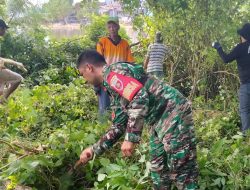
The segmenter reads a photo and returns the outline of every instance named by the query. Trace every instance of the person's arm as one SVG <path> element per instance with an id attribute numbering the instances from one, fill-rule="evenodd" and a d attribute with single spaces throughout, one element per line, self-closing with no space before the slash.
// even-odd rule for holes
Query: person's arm
<path id="1" fill-rule="evenodd" d="M 136 62 L 135 61 L 134 57 L 133 57 L 131 49 L 129 45 L 127 47 L 127 60 L 125 61 L 132 63 Z"/>
<path id="2" fill-rule="evenodd" d="M 222 59 L 224 63 L 229 63 L 237 59 L 239 56 L 240 51 L 239 50 L 239 46 L 237 46 L 228 54 L 226 54 L 223 50 L 222 46 L 217 42 L 216 42 L 211 45 L 215 48 Z"/>
<path id="3" fill-rule="evenodd" d="M 112 123 L 113 123 L 110 129 L 101 137 L 99 141 L 92 146 L 93 148 L 93 150 L 96 155 L 100 155 L 104 153 L 107 149 L 111 148 L 119 139 L 122 135 L 123 136 L 126 130 L 126 126 L 128 119 L 128 118 L 127 114 L 123 112 L 122 107 L 120 104 L 120 100 L 117 96 L 117 98 L 112 106 L 112 112 L 113 110 L 112 119 Z"/>
<path id="4" fill-rule="evenodd" d="M 83 150 L 80 156 L 80 163 L 85 164 L 89 161 L 93 159 L 94 155 L 94 154 L 98 156 L 104 153 L 105 151 L 113 146 L 125 132 L 128 118 L 127 114 L 123 112 L 122 107 L 120 103 L 118 96 L 115 102 L 112 106 L 113 113 L 112 116 L 112 121 L 113 123 L 109 130 L 100 138 L 98 142 L 97 142 L 93 145 Z"/>
<path id="5" fill-rule="evenodd" d="M 109 74 L 107 78 L 107 81 L 111 88 L 123 98 L 127 101 L 128 101 L 128 106 L 126 106 L 126 107 L 128 118 L 126 125 L 126 128 L 125 141 L 128 141 L 132 143 L 137 143 L 140 141 L 141 135 L 143 129 L 144 119 L 148 112 L 148 107 L 149 101 L 148 94 L 145 89 L 142 83 L 141 83 L 136 79 L 135 79 L 133 75 L 136 74 L 129 71 L 130 70 L 124 71 L 127 69 L 126 68 L 123 70 L 115 68 Z M 119 87 L 121 88 L 116 88 Z"/>
<path id="6" fill-rule="evenodd" d="M 130 103 L 128 111 L 129 118 L 128 121 L 126 131 L 124 142 L 123 142 L 121 147 L 122 155 L 127 157 L 132 156 L 136 144 L 140 142 L 143 129 L 145 116 L 147 115 L 148 111 L 148 95 L 143 87 L 135 96 L 131 102 Z"/>
<path id="7" fill-rule="evenodd" d="M 147 56 L 144 62 L 144 68 L 146 71 L 148 66 L 149 60 L 149 56 Z"/>
<path id="8" fill-rule="evenodd" d="M 22 70 L 22 71 L 27 72 L 27 71 L 22 63 L 14 61 L 14 60 L 4 58 L 0 58 L 1 62 L 1 65 L 3 65 L 3 68 L 5 64 L 8 64 L 13 65 L 17 67 Z"/>
<path id="9" fill-rule="evenodd" d="M 100 39 L 97 44 L 96 47 L 96 51 L 100 54 L 104 56 L 104 49 L 102 40 Z"/>
<path id="10" fill-rule="evenodd" d="M 142 134 L 145 116 L 147 115 L 148 111 L 148 106 L 149 102 L 148 95 L 144 88 L 142 88 L 134 97 L 130 103 L 128 107 L 128 121 L 126 129 L 125 140 L 133 143 L 139 143 L 141 139 L 141 134 Z"/>
<path id="11" fill-rule="evenodd" d="M 151 45 L 149 45 L 147 53 L 146 58 L 144 62 L 144 69 L 147 70 L 148 65 L 150 57 Z"/>

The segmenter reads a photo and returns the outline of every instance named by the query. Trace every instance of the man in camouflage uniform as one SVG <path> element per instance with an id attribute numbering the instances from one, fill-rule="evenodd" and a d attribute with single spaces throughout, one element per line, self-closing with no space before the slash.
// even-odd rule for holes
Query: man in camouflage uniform
<path id="1" fill-rule="evenodd" d="M 166 190 L 171 189 L 171 184 L 175 184 L 180 190 L 190 190 L 197 189 L 197 185 L 198 171 L 196 159 L 196 141 L 194 131 L 191 106 L 187 99 L 178 91 L 170 86 L 161 81 L 147 75 L 143 70 L 142 66 L 129 63 L 119 62 L 108 66 L 105 63 L 105 59 L 95 51 L 87 50 L 80 55 L 77 66 L 81 75 L 90 83 L 94 85 L 102 84 L 111 96 L 111 105 L 113 112 L 112 116 L 113 124 L 109 130 L 104 134 L 98 142 L 91 147 L 85 149 L 81 154 L 80 159 L 83 164 L 85 164 L 92 159 L 94 154 L 100 155 L 118 141 L 119 138 L 125 134 L 125 139 L 122 145 L 121 149 L 124 156 L 131 156 L 134 149 L 135 144 L 140 142 L 144 121 L 148 124 L 150 131 L 150 137 L 151 175 L 155 190 Z"/>

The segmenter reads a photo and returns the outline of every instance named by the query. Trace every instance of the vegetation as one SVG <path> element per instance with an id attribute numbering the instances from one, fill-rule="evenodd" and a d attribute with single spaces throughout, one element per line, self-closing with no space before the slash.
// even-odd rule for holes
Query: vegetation
<path id="1" fill-rule="evenodd" d="M 18 186 L 27 186 L 37 190 L 58 189 L 92 189 L 129 190 L 134 189 L 143 190 L 150 189 L 151 182 L 149 176 L 148 147 L 148 133 L 145 125 L 143 142 L 136 149 L 135 157 L 125 160 L 120 153 L 120 143 L 101 157 L 96 158 L 88 165 L 73 169 L 82 149 L 94 143 L 99 137 L 110 125 L 110 120 L 105 123 L 99 123 L 97 117 L 97 101 L 92 89 L 78 74 L 75 68 L 75 62 L 78 54 L 85 49 L 94 48 L 98 38 L 106 34 L 105 23 L 107 17 L 91 16 L 92 23 L 85 27 L 85 32 L 82 38 L 65 39 L 59 42 L 48 38 L 48 31 L 35 24 L 30 25 L 29 21 L 36 18 L 14 16 L 9 34 L 1 40 L 1 56 L 15 59 L 25 64 L 29 72 L 23 75 L 25 79 L 24 83 L 8 101 L 6 105 L 0 105 L 0 187 L 6 185 L 9 190 L 14 189 Z M 239 84 L 237 80 L 237 73 L 235 64 L 224 66 L 214 51 L 210 47 L 212 40 L 219 39 L 229 50 L 236 41 L 236 30 L 249 16 L 250 1 L 246 0 L 230 1 L 226 0 L 188 1 L 184 0 L 178 1 L 171 0 L 151 1 L 123 0 L 123 5 L 134 21 L 134 28 L 139 31 L 141 46 L 132 48 L 139 63 L 143 61 L 149 44 L 157 30 L 161 30 L 164 35 L 165 42 L 172 48 L 172 56 L 167 61 L 167 73 L 166 80 L 176 87 L 193 101 L 195 124 L 198 143 L 198 159 L 200 171 L 199 185 L 201 190 L 246 190 L 250 188 L 250 141 L 239 132 L 240 122 L 238 111 L 237 89 Z M 28 1 L 18 0 L 25 9 L 16 9 L 12 1 L 1 2 L 0 11 L 2 17 L 8 19 L 13 14 L 22 11 L 21 15 L 40 14 L 40 9 L 36 12 L 34 7 L 28 5 Z M 122 36 L 128 38 L 123 29 Z M 91 8 L 96 4 L 87 4 Z M 18 22 L 23 18 L 26 22 Z M 48 3 L 56 3 L 52 0 Z"/>

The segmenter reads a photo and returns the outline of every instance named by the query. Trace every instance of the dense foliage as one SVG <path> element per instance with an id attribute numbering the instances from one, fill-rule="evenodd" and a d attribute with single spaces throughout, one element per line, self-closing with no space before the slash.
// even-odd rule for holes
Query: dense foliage
<path id="1" fill-rule="evenodd" d="M 3 117 L 0 118 L 0 133 L 1 161 L 0 168 L 2 181 L 10 181 L 9 190 L 17 184 L 21 184 L 38 189 L 85 189 L 93 187 L 97 189 L 145 189 L 149 188 L 150 180 L 148 176 L 149 172 L 149 164 L 147 161 L 148 154 L 147 131 L 145 128 L 144 141 L 137 149 L 134 158 L 124 160 L 120 153 L 120 143 L 113 149 L 101 157 L 96 159 L 89 164 L 76 170 L 72 169 L 82 149 L 94 143 L 98 138 L 107 128 L 109 124 L 101 124 L 96 121 L 96 100 L 90 87 L 85 85 L 82 79 L 77 79 L 68 85 L 52 84 L 38 86 L 32 89 L 23 88 L 19 90 L 6 106 L 0 106 L 0 113 Z M 237 133 L 239 125 L 239 119 L 237 112 L 233 111 L 226 114 L 218 111 L 196 109 L 195 113 L 196 129 L 198 141 L 198 149 L 200 173 L 200 189 L 246 189 L 250 187 L 249 170 L 250 166 L 249 157 L 250 151 L 248 139 L 244 139 L 241 134 Z M 201 100 L 195 100 L 195 107 L 198 108 Z"/>
<path id="2" fill-rule="evenodd" d="M 225 90 L 236 91 L 239 81 L 236 72 L 236 65 L 232 64 L 225 67 L 221 60 L 217 55 L 216 51 L 211 48 L 212 41 L 219 40 L 227 52 L 240 40 L 236 33 L 237 29 L 241 27 L 242 23 L 249 22 L 249 16 L 250 0 L 207 0 L 203 1 L 173 0 L 157 0 L 159 1 L 149 0 L 144 1 L 136 0 L 132 1 L 128 0 L 122 0 L 126 9 L 132 14 L 135 27 L 137 31 L 140 31 L 142 45 L 145 49 L 154 38 L 156 31 L 161 31 L 164 36 L 165 42 L 172 50 L 171 56 L 167 61 L 167 77 L 169 82 L 181 89 L 185 94 L 191 98 L 204 95 L 205 99 L 213 98 L 219 94 L 220 90 L 220 86 Z M 143 54 L 147 53 L 144 50 Z"/>
<path id="3" fill-rule="evenodd" d="M 86 189 L 129 190 L 133 189 L 144 190 L 150 189 L 151 183 L 149 176 L 148 147 L 148 132 L 145 125 L 143 142 L 136 148 L 135 157 L 125 160 L 120 153 L 120 143 L 101 157 L 96 158 L 90 163 L 74 170 L 74 164 L 78 159 L 82 149 L 96 142 L 110 125 L 110 121 L 100 123 L 97 114 L 97 100 L 92 88 L 80 77 L 75 69 L 75 61 L 80 52 L 88 48 L 94 48 L 97 41 L 100 36 L 106 35 L 105 24 L 107 17 L 91 16 L 91 25 L 81 26 L 85 34 L 80 38 L 67 39 L 59 41 L 50 38 L 47 31 L 38 26 L 28 27 L 35 18 L 25 23 L 17 23 L 23 19 L 14 17 L 14 28 L 10 29 L 9 34 L 1 40 L 1 56 L 15 59 L 23 63 L 28 68 L 29 72 L 23 75 L 26 80 L 5 105 L 0 105 L 0 190 L 4 185 L 10 190 L 23 187 L 29 187 L 40 190 L 55 189 Z M 166 80 L 190 98 L 193 102 L 195 125 L 198 142 L 198 159 L 200 171 L 199 185 L 201 190 L 245 190 L 250 189 L 250 146 L 249 136 L 244 138 L 239 131 L 240 123 L 238 112 L 237 89 L 239 85 L 235 65 L 224 66 L 210 45 L 213 40 L 218 39 L 229 49 L 235 42 L 235 31 L 249 16 L 249 1 L 245 0 L 234 1 L 218 0 L 197 1 L 175 0 L 144 1 L 136 0 L 131 1 L 123 0 L 124 6 L 132 16 L 135 28 L 139 31 L 141 45 L 133 48 L 136 58 L 139 63 L 143 62 L 147 49 L 147 45 L 151 42 L 156 31 L 160 30 L 164 33 L 165 43 L 172 48 L 172 55 L 167 61 L 167 73 Z M 7 18 L 9 13 L 22 14 L 24 21 L 30 13 L 26 0 L 18 0 L 20 9 L 10 0 L 7 8 L 5 3 L 0 4 L 0 14 Z M 59 1 L 53 0 L 45 6 L 52 11 Z M 51 19 L 60 19 L 61 15 L 50 14 Z M 120 33 L 123 37 L 128 38 L 123 28 Z"/>

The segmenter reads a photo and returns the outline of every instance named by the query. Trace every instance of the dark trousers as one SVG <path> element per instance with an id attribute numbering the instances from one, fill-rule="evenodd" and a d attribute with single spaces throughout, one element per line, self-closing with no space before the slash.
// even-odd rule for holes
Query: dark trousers
<path id="1" fill-rule="evenodd" d="M 109 108 L 110 106 L 110 99 L 108 93 L 101 87 L 95 87 L 94 89 L 98 97 L 98 107 L 99 113 L 100 115 L 104 115 Z"/>
<path id="2" fill-rule="evenodd" d="M 250 129 L 250 83 L 246 83 L 248 84 L 243 84 L 240 86 L 239 95 L 239 99 L 240 105 L 239 107 L 241 120 L 242 124 L 242 129 L 241 127 L 242 132 L 246 132 L 246 130 Z"/>

